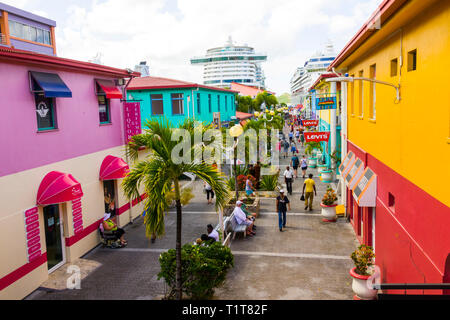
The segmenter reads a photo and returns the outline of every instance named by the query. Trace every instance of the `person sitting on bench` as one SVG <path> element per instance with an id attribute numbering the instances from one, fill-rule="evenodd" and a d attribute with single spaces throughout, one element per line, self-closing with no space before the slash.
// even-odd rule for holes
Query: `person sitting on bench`
<path id="1" fill-rule="evenodd" d="M 241 209 L 241 207 L 243 203 L 242 201 L 236 201 L 236 206 L 233 212 L 234 216 L 234 218 L 239 225 L 243 224 L 247 225 L 247 230 L 246 228 L 247 235 L 253 235 L 257 234 L 253 231 L 253 226 L 254 222 L 246 216 L 245 212 Z"/>
<path id="2" fill-rule="evenodd" d="M 109 213 L 105 213 L 102 224 L 104 231 L 109 231 L 113 233 L 117 238 L 118 239 L 120 239 L 121 243 L 123 246 L 127 244 L 127 242 L 124 238 L 125 231 L 121 228 L 118 228 L 116 222 L 112 219 L 111 218 L 111 214 Z"/>

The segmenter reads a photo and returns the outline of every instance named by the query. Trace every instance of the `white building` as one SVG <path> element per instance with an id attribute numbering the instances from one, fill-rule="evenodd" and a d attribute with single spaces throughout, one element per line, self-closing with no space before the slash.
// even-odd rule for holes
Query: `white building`
<path id="1" fill-rule="evenodd" d="M 303 104 L 304 100 L 308 93 L 308 91 L 320 75 L 327 72 L 327 68 L 335 58 L 334 48 L 332 43 L 328 43 L 326 46 L 325 52 L 319 52 L 306 61 L 304 65 L 298 68 L 291 79 L 290 83 L 291 87 L 291 101 L 292 105 Z"/>
<path id="2" fill-rule="evenodd" d="M 232 82 L 239 83 L 259 88 L 265 88 L 265 77 L 260 63 L 267 61 L 267 54 L 255 53 L 255 49 L 246 45 L 240 46 L 235 45 L 230 36 L 228 42 L 222 47 L 212 48 L 208 50 L 205 56 L 201 57 L 195 57 L 191 59 L 191 65 L 204 65 L 203 80 L 203 84 L 207 85 L 211 85 L 224 88 L 229 87 Z"/>
<path id="3" fill-rule="evenodd" d="M 146 77 L 150 76 L 150 71 L 146 61 L 143 61 L 139 63 L 141 64 L 135 66 L 134 71 L 141 73 L 141 77 Z"/>

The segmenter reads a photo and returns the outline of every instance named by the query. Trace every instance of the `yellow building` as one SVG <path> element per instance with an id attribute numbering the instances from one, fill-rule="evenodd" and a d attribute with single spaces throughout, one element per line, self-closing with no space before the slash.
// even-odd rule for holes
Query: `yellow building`
<path id="1" fill-rule="evenodd" d="M 336 78 L 342 82 L 344 103 L 343 111 L 346 121 L 343 125 L 343 157 L 348 151 L 352 152 L 345 163 L 349 177 L 343 177 L 342 182 L 346 187 L 347 210 L 359 239 L 363 243 L 375 246 L 376 254 L 376 264 L 381 267 L 383 283 L 429 283 L 450 282 L 450 193 L 448 183 L 450 175 L 450 93 L 446 71 L 450 70 L 450 0 L 385 0 L 367 22 L 346 46 L 329 68 L 348 77 Z M 366 171 L 359 177 L 354 177 L 357 167 L 352 171 L 351 155 L 361 160 Z"/>

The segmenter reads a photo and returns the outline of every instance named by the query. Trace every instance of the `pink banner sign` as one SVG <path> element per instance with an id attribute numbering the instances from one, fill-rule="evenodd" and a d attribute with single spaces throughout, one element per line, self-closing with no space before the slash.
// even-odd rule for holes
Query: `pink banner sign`
<path id="1" fill-rule="evenodd" d="M 33 208 L 26 211 L 25 212 L 25 217 L 28 217 L 37 213 L 38 213 L 38 208 L 36 207 Z"/>
<path id="2" fill-rule="evenodd" d="M 35 237 L 39 234 L 40 234 L 40 230 L 38 229 L 34 229 L 34 230 L 27 233 L 27 240 L 29 240 Z"/>
<path id="3" fill-rule="evenodd" d="M 141 127 L 140 102 L 128 102 L 124 104 L 124 117 L 125 127 L 124 125 L 125 131 L 125 143 L 129 142 L 133 136 L 140 134 L 142 133 Z"/>

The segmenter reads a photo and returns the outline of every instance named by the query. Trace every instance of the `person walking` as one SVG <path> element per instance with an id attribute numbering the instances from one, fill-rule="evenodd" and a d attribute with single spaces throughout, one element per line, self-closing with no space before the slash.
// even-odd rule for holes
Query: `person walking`
<path id="1" fill-rule="evenodd" d="M 304 134 L 303 130 L 300 134 L 300 142 L 302 147 L 304 147 L 305 137 L 304 138 Z"/>
<path id="2" fill-rule="evenodd" d="M 302 195 L 304 195 L 305 199 L 305 210 L 307 210 L 309 206 L 309 211 L 313 211 L 312 210 L 314 195 L 318 196 L 317 195 L 314 179 L 313 181 L 312 177 L 313 179 L 313 174 L 309 174 L 309 179 L 305 180 L 303 187 Z"/>
<path id="3" fill-rule="evenodd" d="M 296 154 L 297 152 L 297 150 L 295 142 L 292 142 L 291 145 L 291 150 L 292 156 Z"/>
<path id="4" fill-rule="evenodd" d="M 291 167 L 287 166 L 285 171 L 283 174 L 283 175 L 285 178 L 285 180 L 287 191 L 291 196 L 292 194 L 292 185 L 294 173 L 293 172 L 290 168 Z"/>
<path id="5" fill-rule="evenodd" d="M 301 161 L 300 160 L 300 165 L 302 172 L 303 175 L 302 176 L 303 180 L 305 178 L 307 169 L 308 168 L 307 164 L 307 160 L 305 156 L 306 155 L 303 155 Z"/>
<path id="6" fill-rule="evenodd" d="M 292 128 L 288 135 L 289 139 L 289 142 L 292 143 L 294 134 L 293 135 L 293 130 Z"/>
<path id="7" fill-rule="evenodd" d="M 251 176 L 247 176 L 246 184 L 245 189 L 247 196 L 251 196 L 254 195 L 254 188 L 251 181 L 249 177 Z"/>
<path id="8" fill-rule="evenodd" d="M 284 195 L 284 190 L 280 190 L 280 195 L 277 197 L 276 202 L 276 209 L 278 213 L 279 222 L 279 229 L 281 233 L 286 226 L 286 218 L 287 208 L 289 211 L 291 210 L 290 203 L 289 199 Z"/>
<path id="9" fill-rule="evenodd" d="M 209 204 L 211 204 L 214 197 L 214 193 L 211 186 L 207 183 L 205 181 L 204 185 L 204 189 L 207 196 L 208 205 Z"/>
<path id="10" fill-rule="evenodd" d="M 298 176 L 298 169 L 300 162 L 299 158 L 298 158 L 297 154 L 294 154 L 292 158 L 291 159 L 291 164 L 294 170 L 295 177 L 297 180 Z"/>
<path id="11" fill-rule="evenodd" d="M 288 141 L 287 140 L 283 140 L 284 159 L 288 156 L 289 148 L 290 145 Z"/>

